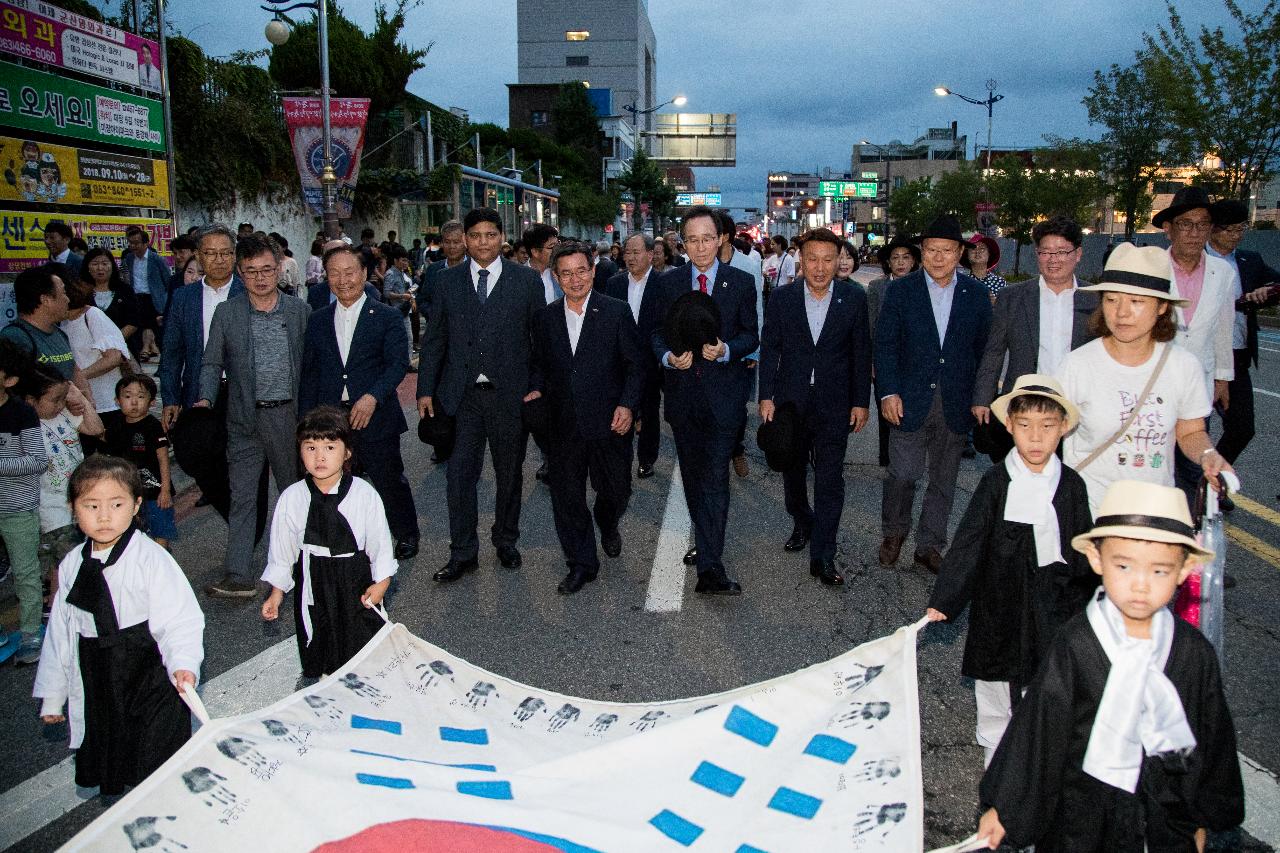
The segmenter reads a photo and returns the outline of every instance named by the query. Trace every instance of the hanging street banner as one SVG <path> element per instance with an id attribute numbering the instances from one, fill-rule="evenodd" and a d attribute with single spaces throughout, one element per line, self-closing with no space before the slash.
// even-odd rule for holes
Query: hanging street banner
<path id="1" fill-rule="evenodd" d="M 176 755 L 69 842 L 63 850 L 132 853 L 136 851 L 257 850 L 336 853 L 403 850 L 502 853 L 598 853 L 602 851 L 860 851 L 920 851 L 923 846 L 923 804 L 915 646 L 922 621 L 828 661 L 773 680 L 710 696 L 656 703 L 620 704 L 566 696 L 524 685 L 481 669 L 409 633 L 402 625 L 387 625 L 345 668 L 261 711 L 208 722 Z"/>
<path id="2" fill-rule="evenodd" d="M 13 274 L 49 261 L 49 253 L 43 241 L 44 227 L 48 222 L 57 220 L 65 222 L 76 236 L 83 238 L 90 247 L 103 246 L 118 257 L 127 246 L 125 231 L 131 225 L 138 225 L 150 232 L 152 248 L 171 266 L 172 258 L 168 244 L 175 235 L 172 220 L 129 217 L 99 216 L 90 213 L 68 212 L 60 211 L 56 213 L 0 210 L 0 275 Z"/>
<path id="3" fill-rule="evenodd" d="M 0 164 L 4 165 L 4 183 L 0 185 L 0 201 L 20 201 L 69 205 L 101 205 L 168 209 L 170 203 L 167 165 L 165 161 L 56 145 L 32 140 L 0 136 Z"/>
<path id="4" fill-rule="evenodd" d="M 0 124 L 15 128 L 106 143 L 138 147 L 158 151 L 165 151 L 161 102 L 124 93 L 12 64 L 0 62 Z"/>
<path id="5" fill-rule="evenodd" d="M 4 0 L 0 5 L 0 52 L 88 74 L 159 93 L 161 55 L 158 43 L 38 0 Z"/>
<path id="6" fill-rule="evenodd" d="M 321 98 L 282 98 L 286 123 L 307 206 L 318 216 L 322 216 L 324 205 L 321 181 L 324 163 Z M 332 151 L 337 182 L 337 212 L 340 219 L 350 218 L 365 136 L 365 130 L 370 100 L 363 98 L 332 98 L 330 104 Z"/>

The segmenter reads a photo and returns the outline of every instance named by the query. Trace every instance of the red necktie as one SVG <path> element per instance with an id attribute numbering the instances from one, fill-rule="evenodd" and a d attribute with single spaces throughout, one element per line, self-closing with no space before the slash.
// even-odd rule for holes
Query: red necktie
<path id="1" fill-rule="evenodd" d="M 703 273 L 699 273 L 697 276 L 697 281 L 698 281 L 701 292 L 705 294 L 707 293 L 707 276 Z"/>

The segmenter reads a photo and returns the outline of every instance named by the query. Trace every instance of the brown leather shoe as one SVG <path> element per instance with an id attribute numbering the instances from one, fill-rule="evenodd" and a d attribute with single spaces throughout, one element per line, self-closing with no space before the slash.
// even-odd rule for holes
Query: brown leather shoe
<path id="1" fill-rule="evenodd" d="M 745 455 L 733 457 L 732 462 L 733 469 L 736 475 L 740 478 L 744 478 L 748 476 L 749 472 L 749 467 Z"/>
<path id="2" fill-rule="evenodd" d="M 882 567 L 890 567 L 896 564 L 898 560 L 902 546 L 905 540 L 905 536 L 890 536 L 883 539 L 879 549 L 879 562 Z"/>
<path id="3" fill-rule="evenodd" d="M 921 550 L 917 550 L 914 555 L 914 563 L 925 568 L 933 575 L 938 575 L 942 566 L 943 560 L 942 556 L 937 549 L 931 548 Z"/>

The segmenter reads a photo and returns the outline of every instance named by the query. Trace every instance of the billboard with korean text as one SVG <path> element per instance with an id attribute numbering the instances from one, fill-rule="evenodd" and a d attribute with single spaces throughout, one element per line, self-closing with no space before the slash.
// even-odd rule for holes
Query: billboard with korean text
<path id="1" fill-rule="evenodd" d="M 12 64 L 0 62 L 0 123 L 19 129 L 100 142 L 144 148 L 156 151 L 165 151 L 161 102 L 97 86 Z"/>
<path id="2" fill-rule="evenodd" d="M 0 164 L 3 168 L 4 182 L 0 184 L 0 202 L 20 201 L 50 204 L 119 206 L 169 209 L 169 171 L 165 161 L 51 144 L 34 140 L 0 135 Z"/>
<path id="3" fill-rule="evenodd" d="M 172 220 L 130 217 L 99 216 L 91 213 L 73 213 L 60 211 L 56 213 L 20 211 L 0 209 L 0 275 L 13 275 L 24 269 L 42 264 L 50 258 L 43 240 L 45 224 L 57 220 L 67 223 L 74 235 L 83 238 L 90 247 L 101 246 L 109 249 L 118 257 L 127 246 L 125 231 L 131 225 L 139 225 L 150 233 L 152 247 L 170 264 L 172 257 L 168 247 L 170 241 L 175 235 Z"/>
<path id="4" fill-rule="evenodd" d="M 158 93 L 160 89 L 160 48 L 155 42 L 38 0 L 4 0 L 0 5 L 0 52 L 91 75 Z"/>

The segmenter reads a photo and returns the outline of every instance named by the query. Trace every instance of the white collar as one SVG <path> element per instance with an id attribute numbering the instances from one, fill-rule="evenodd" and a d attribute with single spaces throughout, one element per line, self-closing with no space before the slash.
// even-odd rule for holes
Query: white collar
<path id="1" fill-rule="evenodd" d="M 474 259 L 470 259 L 471 273 L 477 276 L 480 270 L 486 270 L 492 275 L 496 272 L 500 273 L 502 259 L 500 254 L 486 267 L 481 265 Z"/>
<path id="2" fill-rule="evenodd" d="M 1056 293 L 1050 289 L 1042 275 L 1038 278 L 1038 283 L 1041 293 L 1047 293 L 1053 296 L 1057 297 L 1067 293 L 1074 293 L 1078 288 L 1078 279 L 1073 275 L 1071 287 L 1064 290 L 1060 293 Z"/>
<path id="3" fill-rule="evenodd" d="M 580 320 L 584 317 L 590 301 L 593 291 L 588 291 L 587 296 L 582 305 L 582 313 L 575 312 L 570 306 L 567 297 L 564 298 L 564 310 L 567 315 L 571 315 Z"/>
<path id="4" fill-rule="evenodd" d="M 634 278 L 628 270 L 627 274 L 629 283 L 634 285 L 645 284 L 653 269 L 651 265 L 646 271 L 642 277 L 638 279 Z"/>
<path id="5" fill-rule="evenodd" d="M 334 299 L 335 311 L 348 315 L 354 313 L 359 313 L 368 297 L 367 292 L 362 292 L 358 299 L 348 308 L 344 308 L 340 300 Z"/>
<path id="6" fill-rule="evenodd" d="M 1033 526 L 1037 566 L 1047 566 L 1064 561 L 1061 550 L 1061 537 L 1057 514 L 1052 503 L 1061 479 L 1062 464 L 1056 455 L 1051 455 L 1043 471 L 1037 474 L 1028 468 L 1015 448 L 1006 455 L 1005 464 L 1010 480 L 1003 515 L 1005 521 L 1029 524 Z"/>

